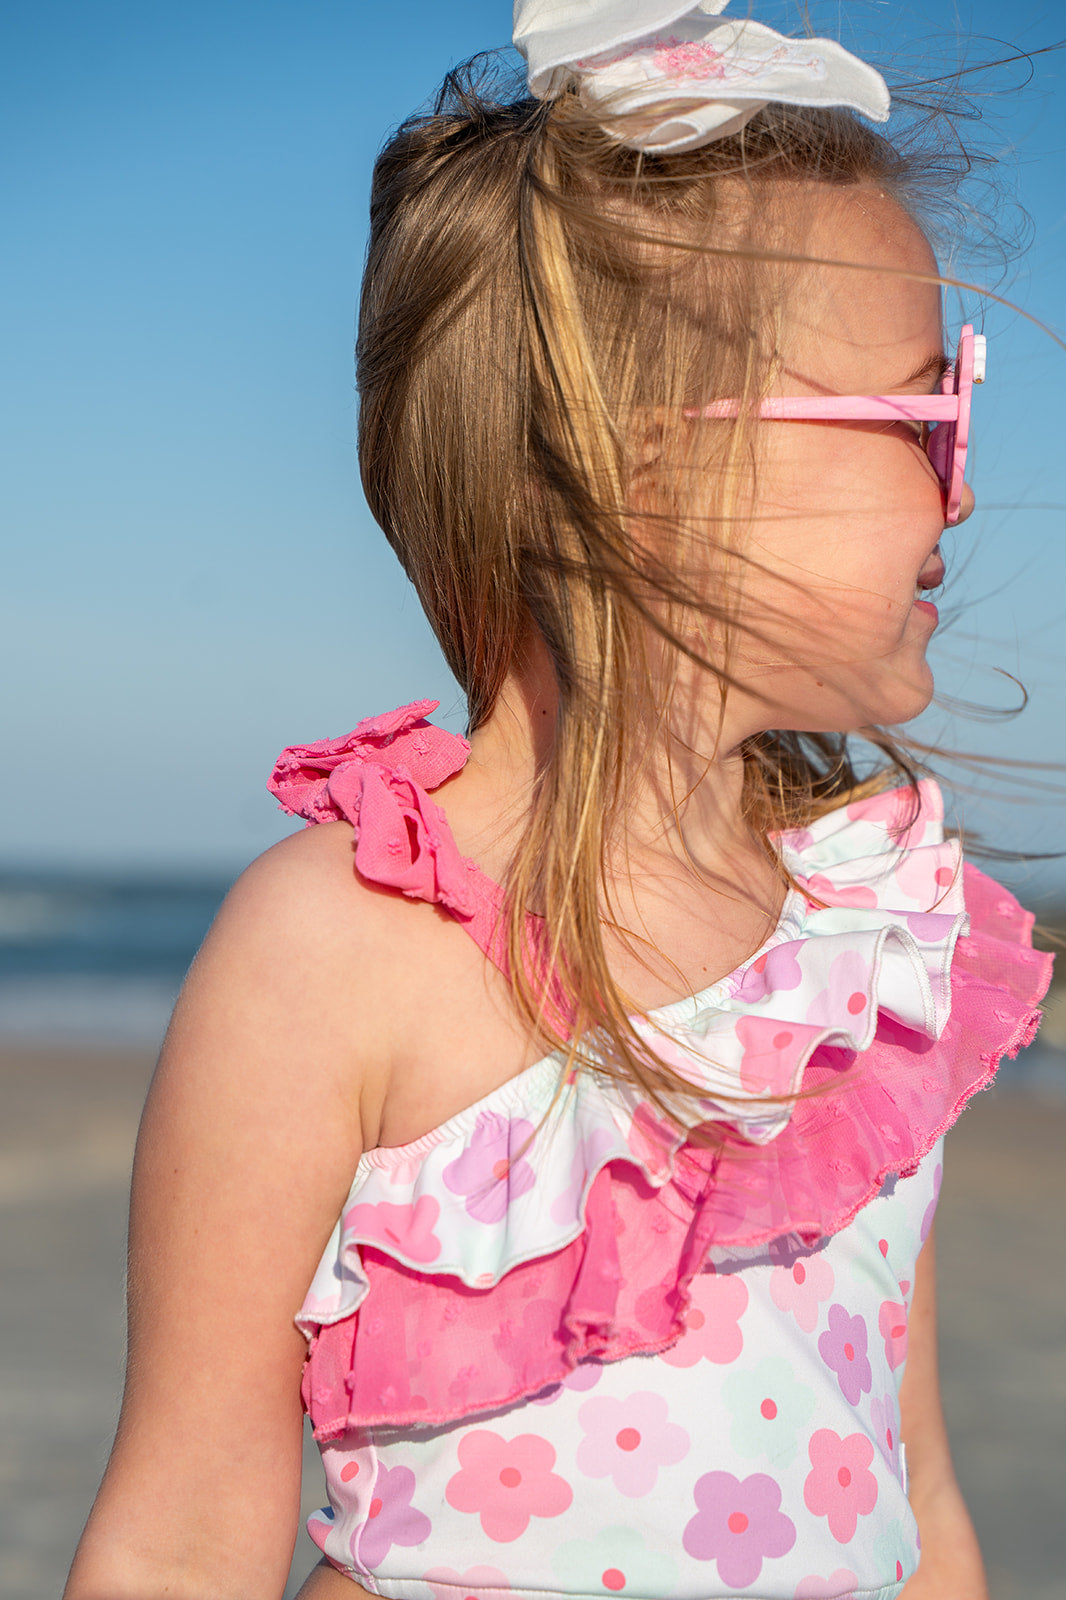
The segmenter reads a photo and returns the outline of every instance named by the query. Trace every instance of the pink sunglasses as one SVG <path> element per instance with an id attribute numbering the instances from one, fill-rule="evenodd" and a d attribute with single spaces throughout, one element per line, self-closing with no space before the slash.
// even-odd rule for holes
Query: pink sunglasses
<path id="1" fill-rule="evenodd" d="M 945 523 L 952 526 L 958 522 L 961 508 L 968 444 L 973 386 L 985 380 L 988 342 L 968 324 L 963 328 L 954 365 L 945 375 L 938 395 L 770 397 L 760 403 L 755 414 L 764 419 L 799 420 L 860 420 L 919 421 L 932 423 L 925 442 L 926 451 L 940 481 L 945 499 Z M 741 406 L 737 400 L 720 400 L 698 410 L 685 410 L 685 417 L 713 419 L 738 416 Z"/>

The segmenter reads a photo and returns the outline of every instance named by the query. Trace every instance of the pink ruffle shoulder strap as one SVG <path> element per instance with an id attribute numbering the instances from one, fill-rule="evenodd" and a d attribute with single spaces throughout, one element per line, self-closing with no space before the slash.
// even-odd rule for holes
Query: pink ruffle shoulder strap
<path id="1" fill-rule="evenodd" d="M 427 794 L 464 768 L 469 752 L 469 742 L 426 721 L 439 702 L 424 700 L 363 721 L 348 735 L 284 749 L 267 784 L 287 813 L 304 817 L 309 825 L 334 820 L 348 821 L 355 829 L 355 864 L 362 877 L 413 898 L 440 904 L 479 937 L 485 916 L 494 909 L 489 884 L 474 863 L 460 855 L 443 814 Z"/>

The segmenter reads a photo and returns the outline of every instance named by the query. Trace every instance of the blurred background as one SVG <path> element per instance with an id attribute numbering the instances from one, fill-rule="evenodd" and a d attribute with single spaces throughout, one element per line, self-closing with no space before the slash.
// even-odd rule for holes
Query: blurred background
<path id="1" fill-rule="evenodd" d="M 0 593 L 0 739 L 9 756 L 0 829 L 0 1336 L 0 1595 L 16 1600 L 57 1591 L 104 1460 L 120 1383 L 123 1210 L 132 1138 L 152 1059 L 185 968 L 230 881 L 251 858 L 290 829 L 263 784 L 280 747 L 346 731 L 364 715 L 428 695 L 449 727 L 462 728 L 462 703 L 394 560 L 361 500 L 354 450 L 353 338 L 371 163 L 385 131 L 422 102 L 449 66 L 510 36 L 507 0 L 380 7 L 361 0 L 190 0 L 180 6 L 115 0 L 9 0 L 0 10 L 0 162 L 6 247 L 0 260 L 0 512 L 4 580 Z M 979 167 L 967 201 L 976 233 L 998 187 L 1002 238 L 1024 249 L 959 254 L 950 267 L 993 293 L 949 295 L 949 338 L 968 317 L 990 335 L 989 382 L 975 400 L 974 517 L 946 541 L 950 577 L 934 654 L 943 697 L 915 731 L 965 752 L 1037 763 L 1066 763 L 1066 453 L 1062 447 L 1066 314 L 1066 53 L 1042 53 L 1066 32 L 1061 0 L 857 1 L 808 5 L 809 22 L 907 81 L 963 73 L 963 138 L 1000 159 L 992 174 Z M 1066 1123 L 1066 1013 L 1053 1004 L 1040 1039 L 961 1125 L 944 1201 L 945 1385 L 956 1450 L 989 1557 L 996 1600 L 1066 1598 L 1066 1544 L 1054 1486 L 1065 1447 L 1063 1305 L 1051 1286 L 1064 1264 L 1053 1174 Z M 1011 853 L 1045 855 L 1063 849 L 1063 772 L 1030 768 L 988 779 L 949 763 L 944 775 L 969 828 Z M 1066 860 L 1031 858 L 993 867 L 1047 923 L 1066 923 Z M 798 32 L 794 0 L 756 0 L 757 19 Z M 1008 1258 L 1016 1294 L 992 1295 Z"/>

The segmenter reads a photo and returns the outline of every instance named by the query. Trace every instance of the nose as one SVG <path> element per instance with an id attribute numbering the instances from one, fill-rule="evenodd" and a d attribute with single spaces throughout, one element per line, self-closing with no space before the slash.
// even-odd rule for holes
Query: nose
<path id="1" fill-rule="evenodd" d="M 975 498 L 974 493 L 968 482 L 963 484 L 960 506 L 956 525 L 960 524 L 969 518 L 975 507 Z"/>

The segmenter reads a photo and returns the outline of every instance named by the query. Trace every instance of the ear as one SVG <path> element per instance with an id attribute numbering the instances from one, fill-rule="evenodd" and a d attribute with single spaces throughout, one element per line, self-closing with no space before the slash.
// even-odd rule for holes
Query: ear
<path id="1" fill-rule="evenodd" d="M 630 461 L 629 480 L 629 497 L 631 508 L 637 511 L 653 511 L 661 504 L 661 486 L 660 475 L 667 444 L 667 428 L 665 418 L 656 412 L 648 410 L 642 418 L 639 428 L 635 429 Z"/>

